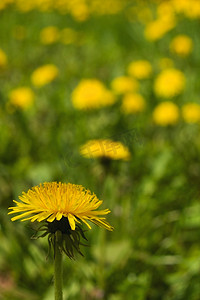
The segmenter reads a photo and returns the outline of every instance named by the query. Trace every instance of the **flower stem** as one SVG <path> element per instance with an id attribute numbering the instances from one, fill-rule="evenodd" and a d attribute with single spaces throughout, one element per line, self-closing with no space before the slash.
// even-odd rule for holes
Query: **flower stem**
<path id="1" fill-rule="evenodd" d="M 57 231 L 55 234 L 54 255 L 54 280 L 55 296 L 55 300 L 63 300 L 62 285 L 62 253 L 59 247 L 59 243 L 61 231 Z"/>
<path id="2" fill-rule="evenodd" d="M 105 269 L 106 255 L 105 251 L 106 245 L 106 234 L 105 230 L 102 230 L 100 234 L 100 250 L 101 254 L 99 264 L 99 285 L 102 290 L 104 290 L 105 286 Z"/>

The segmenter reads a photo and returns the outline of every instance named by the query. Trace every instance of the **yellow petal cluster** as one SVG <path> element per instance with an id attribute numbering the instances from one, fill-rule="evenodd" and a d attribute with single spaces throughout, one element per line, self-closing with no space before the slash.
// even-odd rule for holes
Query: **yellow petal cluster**
<path id="1" fill-rule="evenodd" d="M 144 34 L 146 39 L 150 41 L 155 41 L 160 39 L 168 32 L 176 26 L 176 21 L 173 6 L 166 2 L 161 3 L 157 9 L 157 15 L 158 13 L 157 19 L 154 20 L 148 23 L 147 24 L 145 28 Z"/>
<path id="2" fill-rule="evenodd" d="M 200 1 L 198 0 L 171 0 L 172 5 L 177 13 L 181 13 L 185 15 L 187 17 L 191 19 L 195 19 L 200 17 Z"/>
<path id="3" fill-rule="evenodd" d="M 73 91 L 71 96 L 73 105 L 76 109 L 85 110 L 92 109 L 96 109 L 101 107 L 106 106 L 112 105 L 115 101 L 115 97 L 112 92 L 107 89 L 102 82 L 96 79 L 84 79 L 80 81 L 80 82 L 77 86 Z"/>
<path id="4" fill-rule="evenodd" d="M 200 105 L 196 103 L 188 103 L 182 106 L 182 116 L 185 122 L 190 123 L 199 123 L 200 121 Z"/>
<path id="5" fill-rule="evenodd" d="M 32 222 L 36 221 L 40 222 L 45 220 L 48 222 L 52 222 L 55 220 L 59 221 L 64 217 L 68 218 L 69 224 L 72 230 L 76 230 L 76 223 L 84 222 L 90 230 L 91 228 L 88 222 L 89 221 L 108 230 L 112 230 L 114 228 L 106 221 L 105 217 L 98 217 L 110 213 L 110 209 L 99 210 L 95 210 L 101 205 L 103 201 L 99 200 L 95 194 L 92 194 L 90 190 L 86 189 L 82 186 L 68 183 L 47 182 L 29 189 L 27 193 L 23 192 L 19 199 L 21 201 L 14 201 L 17 206 L 10 207 L 11 211 L 9 214 L 18 214 L 11 219 L 14 221 L 20 219 L 22 221 L 29 220 Z"/>
<path id="6" fill-rule="evenodd" d="M 155 123 L 156 124 L 162 126 L 173 125 L 177 123 L 179 119 L 179 109 L 174 103 L 170 101 L 165 101 L 167 102 L 163 102 L 156 106 L 153 112 L 153 120 Z"/>
<path id="7" fill-rule="evenodd" d="M 152 67 L 149 61 L 143 60 L 137 60 L 139 61 L 134 61 L 129 64 L 128 69 L 128 74 L 138 79 L 144 79 L 149 78 L 152 72 Z"/>
<path id="8" fill-rule="evenodd" d="M 46 64 L 48 65 L 44 65 L 38 68 L 33 72 L 31 76 L 31 80 L 34 86 L 39 87 L 41 87 L 53 81 L 58 75 L 58 69 L 55 65 L 51 64 Z"/>
<path id="9" fill-rule="evenodd" d="M 67 13 L 71 14 L 73 18 L 77 21 L 84 21 L 88 19 L 90 15 L 100 15 L 115 14 L 119 13 L 122 9 L 126 7 L 128 1 L 114 0 L 109 0 L 105 1 L 99 0 L 74 0 L 72 1 L 66 0 L 11 0 L 0 0 L 0 10 L 5 9 L 8 5 L 12 3 L 18 11 L 25 13 L 34 10 L 38 10 L 44 12 L 52 12 L 50 11 L 55 10 L 62 14 L 67 14 Z"/>
<path id="10" fill-rule="evenodd" d="M 10 91 L 9 96 L 9 102 L 14 106 L 22 109 L 26 109 L 30 107 L 33 104 L 35 96 L 33 91 L 28 87 L 20 87 L 15 89 L 14 89 Z"/>
<path id="11" fill-rule="evenodd" d="M 113 79 L 111 83 L 111 87 L 116 94 L 124 94 L 124 93 L 136 91 L 138 89 L 139 83 L 134 79 L 130 77 L 126 76 L 121 76 Z"/>
<path id="12" fill-rule="evenodd" d="M 157 96 L 160 97 L 168 98 L 173 97 L 179 94 L 184 90 L 185 84 L 185 77 L 184 75 L 181 71 L 174 68 L 167 68 L 169 69 L 164 69 L 157 77 L 155 80 L 154 85 L 154 91 Z"/>
<path id="13" fill-rule="evenodd" d="M 87 158 L 107 158 L 113 160 L 129 160 L 131 156 L 131 155 L 128 148 L 120 142 L 109 140 L 111 139 L 99 139 L 97 140 L 91 140 L 89 141 L 85 144 L 81 146 L 80 151 L 81 155 Z"/>
<path id="14" fill-rule="evenodd" d="M 171 41 L 170 46 L 170 50 L 174 53 L 180 56 L 186 56 L 191 53 L 193 46 L 193 42 L 191 38 L 185 35 L 178 35 Z"/>
<path id="15" fill-rule="evenodd" d="M 59 32 L 58 28 L 54 26 L 50 26 L 43 28 L 40 32 L 40 39 L 41 43 L 47 45 L 52 44 L 58 41 L 60 33 Z"/>
<path id="16" fill-rule="evenodd" d="M 5 52 L 1 49 L 0 50 L 0 68 L 4 68 L 7 64 L 7 56 Z"/>
<path id="17" fill-rule="evenodd" d="M 142 95 L 135 93 L 131 93 L 124 95 L 124 96 L 122 100 L 122 107 L 121 105 L 122 112 L 126 113 L 127 114 L 136 113 L 144 111 L 146 104 L 144 97 Z"/>

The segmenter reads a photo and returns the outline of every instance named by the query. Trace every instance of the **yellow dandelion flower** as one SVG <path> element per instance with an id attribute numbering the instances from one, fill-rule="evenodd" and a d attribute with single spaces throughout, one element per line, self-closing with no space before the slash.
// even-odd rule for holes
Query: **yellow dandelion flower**
<path id="1" fill-rule="evenodd" d="M 35 7 L 35 1 L 19 0 L 17 1 L 15 1 L 16 3 L 15 2 L 17 9 L 18 10 L 21 12 L 26 13 L 34 9 Z"/>
<path id="2" fill-rule="evenodd" d="M 109 0 L 105 1 L 99 0 L 92 0 L 94 1 L 90 1 L 90 8 L 92 13 L 94 14 L 103 15 L 116 14 L 120 12 L 123 8 L 125 4 L 123 1 L 119 0 Z"/>
<path id="3" fill-rule="evenodd" d="M 137 60 L 139 61 L 134 61 L 130 63 L 127 70 L 129 75 L 133 76 L 138 79 L 144 79 L 149 78 L 152 73 L 152 67 L 149 61 L 143 60 Z"/>
<path id="4" fill-rule="evenodd" d="M 189 18 L 191 19 L 195 19 L 200 17 L 200 4 L 199 0 L 188 0 L 189 4 L 189 9 L 185 11 L 185 15 Z"/>
<path id="5" fill-rule="evenodd" d="M 89 17 L 89 9 L 86 3 L 82 2 L 79 2 L 78 5 L 75 5 L 71 7 L 71 11 L 70 12 L 72 16 L 73 16 L 75 20 L 81 22 L 87 20 Z"/>
<path id="6" fill-rule="evenodd" d="M 157 105 L 153 112 L 153 119 L 156 124 L 162 126 L 173 125 L 177 123 L 179 119 L 179 108 L 172 102 L 168 101 L 160 103 L 158 106 Z"/>
<path id="7" fill-rule="evenodd" d="M 33 91 L 28 87 L 21 87 L 14 89 L 10 91 L 9 96 L 9 102 L 16 107 L 23 109 L 27 109 L 28 108 L 33 104 L 34 98 L 35 97 Z"/>
<path id="8" fill-rule="evenodd" d="M 193 46 L 193 42 L 191 38 L 185 35 L 178 35 L 172 40 L 170 44 L 170 48 L 171 52 L 176 53 L 178 55 L 182 56 L 186 56 L 191 53 Z"/>
<path id="9" fill-rule="evenodd" d="M 174 68 L 167 68 L 169 69 L 164 69 L 157 77 L 154 83 L 154 90 L 156 95 L 160 97 L 169 98 L 175 96 L 179 94 L 184 90 L 185 84 L 185 77 L 183 73 L 181 71 Z"/>
<path id="10" fill-rule="evenodd" d="M 53 81 L 58 75 L 58 69 L 55 65 L 51 64 L 47 64 L 47 65 L 42 66 L 38 68 L 33 72 L 31 76 L 31 80 L 34 86 L 39 87 L 43 86 Z"/>
<path id="11" fill-rule="evenodd" d="M 155 41 L 160 39 L 169 31 L 175 27 L 176 23 L 174 18 L 168 18 L 170 19 L 164 18 L 160 18 L 158 19 L 148 23 L 146 26 L 144 34 L 146 39 L 150 41 Z"/>
<path id="12" fill-rule="evenodd" d="M 170 19 L 174 18 L 175 13 L 174 8 L 171 2 L 169 1 L 160 1 L 160 2 L 157 6 L 157 12 L 158 18 L 167 19 L 169 20 Z"/>
<path id="13" fill-rule="evenodd" d="M 172 0 L 172 4 L 174 8 L 177 13 L 185 13 L 190 7 L 189 2 L 193 0 Z"/>
<path id="14" fill-rule="evenodd" d="M 193 19 L 199 18 L 200 14 L 200 4 L 199 0 L 173 0 L 172 3 L 174 7 L 176 12 L 181 13 L 182 13 L 187 17 Z"/>
<path id="15" fill-rule="evenodd" d="M 0 2 L 0 11 L 5 9 L 9 3 L 9 1 L 4 1 L 6 0 Z"/>
<path id="16" fill-rule="evenodd" d="M 0 68 L 4 68 L 7 64 L 7 56 L 3 50 L 1 48 L 0 51 Z"/>
<path id="17" fill-rule="evenodd" d="M 124 76 L 119 76 L 121 77 L 117 77 L 111 81 L 111 87 L 116 94 L 123 94 L 128 92 L 132 92 L 137 90 L 139 85 L 137 81 L 134 79 L 130 77 Z"/>
<path id="18" fill-rule="evenodd" d="M 92 194 L 90 190 L 86 189 L 82 186 L 69 183 L 47 182 L 29 189 L 27 193 L 23 192 L 19 199 L 21 201 L 14 201 L 17 206 L 10 207 L 11 211 L 9 214 L 18 214 L 10 219 L 13 221 L 20 219 L 23 221 L 29 220 L 32 222 L 36 221 L 40 222 L 44 220 L 51 223 L 55 221 L 59 221 L 63 218 L 67 218 L 71 230 L 75 230 L 77 225 L 75 224 L 82 222 L 86 224 L 89 229 L 92 229 L 88 222 L 89 221 L 105 229 L 112 231 L 113 227 L 106 221 L 105 217 L 98 217 L 102 215 L 106 215 L 111 212 L 109 209 L 99 210 L 95 210 L 101 205 L 103 201 L 99 200 L 95 194 Z"/>
<path id="19" fill-rule="evenodd" d="M 182 114 L 184 121 L 186 121 L 188 123 L 199 123 L 200 121 L 200 105 L 196 103 L 188 103 L 184 105 L 183 104 L 182 110 Z"/>
<path id="20" fill-rule="evenodd" d="M 53 8 L 54 2 L 55 1 L 49 0 L 35 0 L 33 1 L 38 10 L 42 12 L 51 12 L 54 7 Z"/>
<path id="21" fill-rule="evenodd" d="M 136 94 L 130 93 L 125 95 L 122 100 L 122 107 L 121 105 L 122 112 L 126 113 L 127 114 L 136 113 L 144 111 L 146 105 L 145 100 L 142 95 L 135 93 Z"/>
<path id="22" fill-rule="evenodd" d="M 78 109 L 83 109 L 83 110 L 100 108 L 100 107 L 112 105 L 115 101 L 116 100 L 114 96 L 111 91 L 107 90 L 103 83 L 100 81 L 96 79 L 83 79 L 73 91 L 72 94 L 72 102 L 75 108 Z"/>
<path id="23" fill-rule="evenodd" d="M 58 28 L 54 26 L 50 26 L 43 28 L 40 32 L 40 39 L 41 43 L 47 45 L 52 44 L 58 41 L 60 34 Z"/>
<path id="24" fill-rule="evenodd" d="M 109 139 L 99 139 L 97 140 L 91 140 L 89 141 L 85 144 L 80 147 L 80 152 L 83 157 L 90 158 L 105 158 L 113 160 L 129 160 L 131 156 L 131 155 L 128 148 L 120 142 L 113 141 Z"/>

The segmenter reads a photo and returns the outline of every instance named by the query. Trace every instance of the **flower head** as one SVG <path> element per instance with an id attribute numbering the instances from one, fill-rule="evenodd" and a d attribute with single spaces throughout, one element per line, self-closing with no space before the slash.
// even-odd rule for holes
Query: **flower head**
<path id="1" fill-rule="evenodd" d="M 144 34 L 147 40 L 151 41 L 155 41 L 160 39 L 169 31 L 176 26 L 176 22 L 173 16 L 168 16 L 167 18 L 161 17 L 148 23 L 145 29 L 145 30 Z"/>
<path id="2" fill-rule="evenodd" d="M 108 230 L 112 230 L 112 228 L 106 221 L 104 217 L 99 217 L 99 215 L 105 215 L 111 212 L 107 209 L 98 211 L 95 210 L 102 204 L 102 201 L 98 199 L 96 195 L 91 193 L 90 190 L 86 189 L 82 186 L 69 183 L 68 184 L 59 182 L 47 182 L 29 189 L 27 193 L 23 192 L 21 197 L 19 197 L 20 201 L 13 201 L 18 205 L 10 208 L 12 211 L 8 214 L 16 214 L 18 215 L 12 218 L 13 221 L 20 219 L 23 221 L 28 220 L 40 222 L 44 220 L 51 223 L 56 220 L 60 221 L 63 217 L 68 219 L 69 225 L 72 231 L 76 229 L 76 223 L 80 223 L 81 221 L 86 224 L 89 229 L 92 227 L 87 223 L 90 221 Z"/>
<path id="3" fill-rule="evenodd" d="M 1 48 L 0 50 L 0 69 L 1 67 L 4 68 L 7 64 L 7 56 L 3 50 Z"/>
<path id="4" fill-rule="evenodd" d="M 47 45 L 52 44 L 58 41 L 59 37 L 59 31 L 57 27 L 53 26 L 50 26 L 43 28 L 40 33 L 40 39 L 41 43 Z"/>
<path id="5" fill-rule="evenodd" d="M 28 87 L 21 87 L 14 89 L 10 91 L 9 96 L 9 102 L 14 106 L 22 109 L 26 109 L 30 107 L 33 103 L 34 99 L 34 94 L 32 90 Z"/>
<path id="6" fill-rule="evenodd" d="M 185 86 L 185 77 L 183 73 L 181 71 L 174 68 L 167 68 L 169 69 L 164 69 L 157 77 L 154 83 L 154 90 L 156 95 L 160 97 L 169 98 L 177 95 L 181 93 L 183 90 Z"/>
<path id="7" fill-rule="evenodd" d="M 46 64 L 48 65 L 44 65 L 38 68 L 33 72 L 31 76 L 31 80 L 34 86 L 39 87 L 43 86 L 53 81 L 58 75 L 58 69 L 55 65 L 51 64 Z"/>
<path id="8" fill-rule="evenodd" d="M 72 102 L 75 108 L 79 109 L 83 109 L 83 110 L 100 108 L 101 107 L 111 105 L 115 102 L 115 98 L 111 91 L 107 90 L 106 88 L 102 82 L 96 79 L 83 79 L 74 90 L 72 93 Z"/>
<path id="9" fill-rule="evenodd" d="M 199 123 L 200 121 L 200 105 L 196 103 L 188 103 L 184 105 L 183 104 L 182 111 L 182 115 L 185 122 L 190 123 Z"/>
<path id="10" fill-rule="evenodd" d="M 199 0 L 174 0 L 172 1 L 175 11 L 178 13 L 182 13 L 187 17 L 193 19 L 199 18 L 200 14 L 200 4 Z"/>
<path id="11" fill-rule="evenodd" d="M 149 77 L 151 75 L 152 71 L 152 67 L 150 63 L 148 61 L 144 60 L 137 60 L 139 61 L 134 61 L 130 63 L 128 67 L 128 71 L 129 75 L 133 76 L 138 79 L 145 79 Z"/>
<path id="12" fill-rule="evenodd" d="M 122 104 L 121 108 L 123 112 L 127 114 L 134 113 L 142 112 L 145 108 L 146 102 L 145 104 L 145 100 L 142 95 L 134 93 L 129 93 L 124 96 L 122 100 Z"/>
<path id="13" fill-rule="evenodd" d="M 21 201 L 14 201 L 17 206 L 10 207 L 11 211 L 9 214 L 18 214 L 11 219 L 13 221 L 20 219 L 23 221 L 29 220 L 32 222 L 36 221 L 40 222 L 44 221 L 43 225 L 37 230 L 43 232 L 39 237 L 48 236 L 49 247 L 55 249 L 55 244 L 58 243 L 59 249 L 65 253 L 70 258 L 74 258 L 74 251 L 77 251 L 81 256 L 80 245 L 85 245 L 81 242 L 81 238 L 87 240 L 81 227 L 81 222 L 85 223 L 90 230 L 91 228 L 88 222 L 89 221 L 97 225 L 110 231 L 114 228 L 109 224 L 103 216 L 111 212 L 109 209 L 99 210 L 95 210 L 101 205 L 103 201 L 99 200 L 96 195 L 91 193 L 90 190 L 86 189 L 82 186 L 68 183 L 47 182 L 29 189 L 27 193 L 23 192 L 19 199 Z"/>
<path id="14" fill-rule="evenodd" d="M 91 140 L 89 141 L 85 144 L 81 146 L 80 151 L 81 155 L 87 158 L 104 158 L 114 160 L 129 160 L 131 155 L 127 147 L 120 142 L 113 141 L 108 139 L 101 139 L 97 140 Z"/>
<path id="15" fill-rule="evenodd" d="M 173 125 L 177 123 L 179 118 L 179 110 L 177 106 L 172 102 L 168 101 L 160 103 L 158 106 L 157 105 L 153 112 L 153 119 L 155 123 L 161 126 Z"/>
<path id="16" fill-rule="evenodd" d="M 128 92 L 132 92 L 138 89 L 139 84 L 138 83 L 136 80 L 130 77 L 126 76 L 122 76 L 114 78 L 112 82 L 111 81 L 111 86 L 115 93 L 118 94 L 123 94 Z"/>
<path id="17" fill-rule="evenodd" d="M 178 35 L 171 41 L 170 46 L 170 50 L 180 56 L 186 56 L 190 53 L 191 53 L 193 45 L 193 42 L 191 38 L 185 35 Z"/>

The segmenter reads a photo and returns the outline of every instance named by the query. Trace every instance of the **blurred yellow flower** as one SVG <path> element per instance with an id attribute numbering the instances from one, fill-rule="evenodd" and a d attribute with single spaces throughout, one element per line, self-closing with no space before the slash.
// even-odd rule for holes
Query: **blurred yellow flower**
<path id="1" fill-rule="evenodd" d="M 50 0 L 31 0 L 35 5 L 39 11 L 44 12 L 50 12 L 53 8 L 54 10 L 54 1 Z"/>
<path id="2" fill-rule="evenodd" d="M 161 126 L 173 125 L 177 123 L 179 119 L 179 108 L 174 103 L 170 101 L 165 101 L 167 102 L 163 102 L 156 106 L 153 112 L 153 119 L 155 123 Z"/>
<path id="3" fill-rule="evenodd" d="M 0 68 L 4 68 L 7 64 L 7 56 L 3 50 L 1 48 L 0 51 Z"/>
<path id="4" fill-rule="evenodd" d="M 26 109 L 30 107 L 33 104 L 35 96 L 34 95 L 33 91 L 28 87 L 21 87 L 14 89 L 10 91 L 9 96 L 9 102 L 14 106 L 22 109 Z"/>
<path id="5" fill-rule="evenodd" d="M 188 10 L 186 10 L 185 14 L 188 18 L 195 19 L 200 17 L 200 1 L 198 0 L 188 0 L 190 6 Z"/>
<path id="6" fill-rule="evenodd" d="M 199 18 L 200 16 L 200 1 L 198 0 L 172 0 L 172 5 L 173 5 L 176 12 L 178 13 L 182 13 L 187 17 L 193 19 Z"/>
<path id="7" fill-rule="evenodd" d="M 135 16 L 137 16 L 137 18 L 140 22 L 146 24 L 153 20 L 153 15 L 152 11 L 149 7 L 141 5 L 141 7 L 137 6 L 136 6 L 130 10 L 128 10 L 127 14 L 130 21 L 135 20 Z"/>
<path id="8" fill-rule="evenodd" d="M 60 41 L 64 44 L 74 44 L 77 40 L 78 36 L 76 31 L 70 28 L 64 28 L 64 29 L 60 31 Z"/>
<path id="9" fill-rule="evenodd" d="M 93 14 L 103 15 L 110 14 L 116 14 L 120 12 L 126 4 L 126 1 L 116 0 L 108 0 L 104 1 L 100 0 L 91 0 L 93 1 L 89 1 L 90 5 L 90 9 Z"/>
<path id="10" fill-rule="evenodd" d="M 179 70 L 172 68 L 168 68 L 170 69 L 164 69 L 157 77 L 154 83 L 154 90 L 156 95 L 160 97 L 169 98 L 177 95 L 181 93 L 183 90 L 185 86 L 185 77 L 183 73 Z"/>
<path id="11" fill-rule="evenodd" d="M 149 61 L 145 60 L 137 60 L 139 61 L 134 61 L 130 63 L 128 67 L 128 71 L 129 75 L 133 76 L 138 79 L 144 79 L 149 78 L 152 72 L 152 67 Z"/>
<path id="12" fill-rule="evenodd" d="M 182 114 L 184 121 L 186 121 L 188 123 L 196 123 L 200 122 L 200 105 L 196 103 L 188 103 L 182 106 Z"/>
<path id="13" fill-rule="evenodd" d="M 173 19 L 175 17 L 175 13 L 173 5 L 170 1 L 159 1 L 159 3 L 156 8 L 158 18 L 165 19 L 170 20 L 168 19 Z"/>
<path id="14" fill-rule="evenodd" d="M 126 76 L 121 76 L 113 79 L 111 83 L 111 87 L 116 94 L 124 94 L 124 93 L 136 91 L 138 89 L 139 83 L 134 79 L 130 77 Z"/>
<path id="15" fill-rule="evenodd" d="M 90 109 L 101 108 L 99 107 L 111 105 L 116 101 L 115 97 L 111 91 L 107 90 L 103 83 L 100 81 L 96 79 L 83 79 L 74 90 L 72 93 L 72 102 L 75 108 L 80 109 L 85 109 L 85 110 Z"/>
<path id="16" fill-rule="evenodd" d="M 54 26 L 51 26 L 43 28 L 40 32 L 40 39 L 41 43 L 47 45 L 52 44 L 58 41 L 60 33 L 59 32 L 58 28 Z"/>
<path id="17" fill-rule="evenodd" d="M 7 1 L 3 0 L 5 1 L 0 1 L 0 11 L 5 9 L 9 3 L 11 1 Z"/>
<path id="18" fill-rule="evenodd" d="M 193 46 L 193 42 L 191 38 L 185 35 L 178 35 L 171 41 L 170 46 L 170 50 L 178 55 L 182 56 L 186 56 L 190 53 L 191 53 Z"/>
<path id="19" fill-rule="evenodd" d="M 38 68 L 33 72 L 31 76 L 31 80 L 34 86 L 39 87 L 43 86 L 53 81 L 58 75 L 58 69 L 55 65 L 51 64 L 46 64 L 48 65 L 44 65 Z"/>
<path id="20" fill-rule="evenodd" d="M 36 1 L 19 0 L 18 0 L 16 1 L 14 1 L 16 5 L 18 11 L 19 10 L 21 12 L 26 13 L 32 10 L 36 7 L 36 3 L 35 3 Z"/>
<path id="21" fill-rule="evenodd" d="M 109 139 L 100 139 L 96 140 L 91 140 L 89 141 L 85 144 L 80 147 L 80 152 L 83 157 L 90 158 L 105 158 L 113 160 L 123 160 L 128 161 L 131 157 L 131 155 L 128 148 L 120 142 L 113 141 Z"/>
<path id="22" fill-rule="evenodd" d="M 122 100 L 122 107 L 121 105 L 122 112 L 126 113 L 127 114 L 136 113 L 144 111 L 146 105 L 145 100 L 142 95 L 135 93 L 129 93 L 124 96 Z"/>
<path id="23" fill-rule="evenodd" d="M 175 27 L 176 23 L 174 18 L 160 18 L 158 19 L 148 23 L 146 26 L 144 34 L 146 39 L 150 41 L 155 41 L 160 39 L 169 31 Z"/>
<path id="24" fill-rule="evenodd" d="M 71 3 L 70 12 L 74 19 L 77 21 L 81 22 L 87 20 L 89 17 L 89 8 L 87 4 L 82 0 L 83 1 L 77 0 L 79 1 L 75 0 L 77 1 L 71 1 Z"/>

